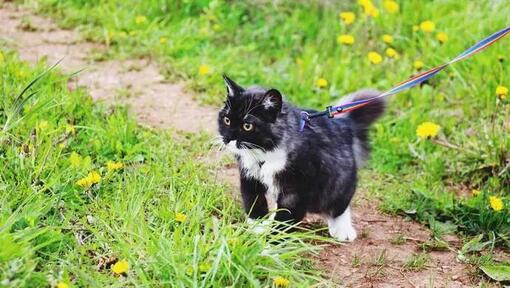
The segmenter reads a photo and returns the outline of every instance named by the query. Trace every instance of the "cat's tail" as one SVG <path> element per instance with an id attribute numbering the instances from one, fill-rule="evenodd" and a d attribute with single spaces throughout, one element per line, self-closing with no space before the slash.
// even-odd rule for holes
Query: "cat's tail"
<path id="1" fill-rule="evenodd" d="M 370 148 L 368 136 L 368 130 L 372 123 L 374 123 L 384 113 L 386 105 L 384 97 L 376 100 L 360 108 L 340 115 L 352 119 L 354 124 L 354 140 L 353 148 L 355 155 L 356 163 L 358 167 L 361 167 L 369 156 Z M 370 90 L 361 90 L 347 96 L 340 101 L 339 104 L 370 98 L 380 95 L 381 92 L 374 90 Z"/>

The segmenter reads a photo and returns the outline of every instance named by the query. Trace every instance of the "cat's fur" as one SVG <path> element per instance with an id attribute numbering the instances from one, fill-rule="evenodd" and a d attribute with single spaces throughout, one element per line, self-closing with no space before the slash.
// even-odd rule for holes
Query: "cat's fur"
<path id="1" fill-rule="evenodd" d="M 261 218 L 268 214 L 268 202 L 277 203 L 278 210 L 274 216 L 275 220 L 294 223 L 302 220 L 307 212 L 322 214 L 328 221 L 329 231 L 332 236 L 342 241 L 356 239 L 356 232 L 352 225 L 349 205 L 356 188 L 357 170 L 368 155 L 368 128 L 384 111 L 384 101 L 379 100 L 336 119 L 321 117 L 313 119 L 301 134 L 299 131 L 300 109 L 284 101 L 279 90 L 257 87 L 243 88 L 224 75 L 228 94 L 225 104 L 218 117 L 219 132 L 228 150 L 235 154 L 239 164 L 242 200 L 246 211 L 251 219 Z M 364 90 L 350 95 L 348 101 L 356 100 L 376 96 L 380 92 L 369 90 Z"/>

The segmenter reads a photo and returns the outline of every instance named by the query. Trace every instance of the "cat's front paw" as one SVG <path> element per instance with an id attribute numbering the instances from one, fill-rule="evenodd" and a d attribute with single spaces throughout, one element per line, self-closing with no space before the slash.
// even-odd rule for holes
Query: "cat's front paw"
<path id="1" fill-rule="evenodd" d="M 352 225 L 344 225 L 346 226 L 334 227 L 330 227 L 329 232 L 331 236 L 342 242 L 347 241 L 351 242 L 356 239 L 357 235 L 356 231 Z"/>
<path id="2" fill-rule="evenodd" d="M 271 228 L 271 222 L 268 220 L 258 221 L 248 218 L 248 220 L 247 221 L 250 226 L 251 230 L 253 233 L 258 235 L 263 234 L 270 230 Z"/>

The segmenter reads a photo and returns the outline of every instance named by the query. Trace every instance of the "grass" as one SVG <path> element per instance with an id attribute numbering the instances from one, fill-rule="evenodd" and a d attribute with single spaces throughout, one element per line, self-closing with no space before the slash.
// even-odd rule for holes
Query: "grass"
<path id="1" fill-rule="evenodd" d="M 413 63 L 420 59 L 426 68 L 444 63 L 480 39 L 508 25 L 507 16 L 510 12 L 510 6 L 486 1 L 401 1 L 399 12 L 392 14 L 383 9 L 381 1 L 374 2 L 380 13 L 376 18 L 363 16 L 363 8 L 354 1 L 342 3 L 327 1 L 287 1 L 265 2 L 206 0 L 188 2 L 174 1 L 165 2 L 155 1 L 128 2 L 115 0 L 98 2 L 71 0 L 43 0 L 35 2 L 42 12 L 52 14 L 63 27 L 79 27 L 87 39 L 103 43 L 109 47 L 104 57 L 153 57 L 158 59 L 169 79 L 185 79 L 205 103 L 219 104 L 225 91 L 219 76 L 225 71 L 242 85 L 261 84 L 281 89 L 290 101 L 308 107 L 322 108 L 342 95 L 363 87 L 373 87 L 384 90 L 418 72 Z M 388 212 L 406 214 L 427 224 L 434 220 L 453 223 L 456 231 L 469 236 L 494 231 L 502 236 L 498 245 L 509 245 L 503 240 L 510 234 L 509 200 L 510 174 L 508 169 L 510 145 L 508 120 L 510 116 L 509 99 L 499 99 L 495 92 L 497 85 L 510 86 L 509 69 L 506 49 L 509 39 L 504 39 L 482 53 L 464 62 L 455 64 L 423 85 L 393 97 L 386 117 L 373 128 L 374 148 L 369 179 L 361 179 L 375 195 L 383 200 L 382 209 Z M 417 126 L 426 121 L 437 123 L 441 128 L 435 139 L 419 139 L 416 134 Z M 357 16 L 353 24 L 348 25 L 339 20 L 340 11 L 353 11 Z M 489 202 L 489 196 L 499 197 L 505 205 L 501 211 L 494 211 Z M 338 44 L 336 39 L 339 34 L 351 34 L 355 40 L 353 45 Z M 383 61 L 376 65 L 369 62 L 366 57 L 371 50 L 383 55 Z M 435 29 L 432 33 L 421 30 L 419 24 L 427 19 L 435 23 Z M 385 56 L 385 49 L 393 47 L 399 54 L 398 59 Z M 436 39 L 438 32 L 445 32 L 449 40 L 443 43 Z M 384 34 L 393 35 L 393 41 L 390 45 L 381 40 Z M 320 89 L 315 83 L 323 77 L 328 85 Z M 474 197 L 472 191 L 482 191 Z"/>
<path id="2" fill-rule="evenodd" d="M 159 283 L 183 287 L 203 285 L 207 282 L 220 287 L 231 285 L 270 286 L 274 277 L 281 276 L 304 285 L 319 281 L 301 255 L 310 249 L 298 235 L 293 235 L 287 249 L 274 257 L 259 256 L 266 242 L 244 232 L 243 213 L 208 176 L 206 165 L 191 161 L 209 149 L 206 135 L 187 135 L 176 138 L 173 133 L 158 133 L 140 128 L 127 117 L 122 107 L 112 112 L 92 104 L 83 91 L 68 92 L 63 84 L 66 78 L 53 73 L 39 83 L 37 97 L 28 106 L 36 108 L 7 134 L 3 134 L 1 180 L 0 247 L 15 247 L 0 253 L 1 274 L 36 287 L 71 280 L 83 285 L 148 285 Z M 393 15 L 383 9 L 382 1 L 373 1 L 381 14 L 376 18 L 364 16 L 362 7 L 355 2 L 315 1 L 121 1 L 41 0 L 27 2 L 55 18 L 64 27 L 77 27 L 86 39 L 105 44 L 109 49 L 94 56 L 96 60 L 112 58 L 143 57 L 155 58 L 169 79 L 185 81 L 203 102 L 215 105 L 225 96 L 220 74 L 224 72 L 243 85 L 260 84 L 279 88 L 291 102 L 307 107 L 322 108 L 342 95 L 363 87 L 373 87 L 384 90 L 418 72 L 413 63 L 420 59 L 427 69 L 449 60 L 478 40 L 508 25 L 509 6 L 502 2 L 478 1 L 399 1 L 400 10 Z M 510 247 L 510 174 L 509 99 L 498 98 L 495 92 L 498 85 L 510 86 L 507 50 L 508 39 L 503 39 L 487 50 L 464 62 L 455 64 L 423 85 L 393 97 L 386 115 L 373 129 L 373 156 L 361 182 L 380 203 L 383 211 L 403 214 L 429 225 L 437 238 L 453 231 L 462 236 L 481 235 L 496 246 Z M 7 52 L 7 66 L 2 66 L 0 123 L 5 123 L 15 96 L 43 67 L 31 71 Z M 93 267 L 111 257 L 130 261 L 129 278 L 114 277 L 108 267 L 98 271 Z M 440 133 L 432 139 L 420 139 L 416 134 L 417 127 L 427 120 L 441 125 Z M 89 190 L 74 184 L 92 170 L 98 171 L 103 178 Z M 353 11 L 357 17 L 351 25 L 344 24 L 337 15 L 342 11 Z M 353 45 L 337 44 L 336 37 L 341 34 L 352 34 L 356 40 Z M 121 161 L 126 167 L 113 173 L 104 168 L 108 161 Z M 85 160 L 77 167 L 70 167 L 69 157 L 74 150 Z M 366 58 L 372 50 L 384 56 L 380 64 L 371 64 Z M 437 28 L 431 33 L 420 30 L 419 23 L 432 20 Z M 500 212 L 491 207 L 490 196 L 499 197 L 504 203 Z M 401 56 L 397 59 L 386 56 L 384 50 L 393 47 Z M 450 39 L 442 44 L 436 38 L 437 32 L 445 32 Z M 390 45 L 382 41 L 383 34 L 391 34 L 394 39 Z M 185 222 L 176 222 L 177 212 L 187 215 Z M 328 82 L 322 89 L 316 85 L 321 77 Z M 75 128 L 75 134 L 65 131 L 68 125 Z M 81 246 L 74 242 L 77 237 L 85 242 Z M 34 29 L 29 18 L 26 27 Z"/>
<path id="3" fill-rule="evenodd" d="M 0 81 L 0 160 L 0 278 L 2 287 L 54 287 L 60 282 L 81 287 L 169 286 L 174 287 L 270 287 L 275 277 L 283 277 L 293 282 L 309 286 L 321 280 L 319 273 L 310 268 L 309 260 L 303 256 L 314 252 L 316 248 L 306 243 L 307 235 L 291 234 L 284 243 L 269 246 L 265 236 L 254 237 L 247 229 L 241 209 L 228 195 L 225 188 L 211 179 L 207 164 L 194 161 L 210 149 L 208 136 L 149 130 L 138 126 L 127 114 L 123 107 L 106 108 L 97 104 L 82 90 L 69 91 L 67 87 L 68 76 L 51 71 L 42 76 L 34 85 L 22 93 L 28 83 L 45 71 L 46 63 L 39 63 L 34 69 L 19 60 L 14 53 L 1 49 Z M 113 264 L 122 260 L 128 261 L 129 269 L 123 276 L 112 273 Z M 78 182 L 92 172 L 100 175 L 88 183 Z M 267 257 L 260 252 L 269 250 Z M 281 236 L 268 237 L 273 240 Z"/>

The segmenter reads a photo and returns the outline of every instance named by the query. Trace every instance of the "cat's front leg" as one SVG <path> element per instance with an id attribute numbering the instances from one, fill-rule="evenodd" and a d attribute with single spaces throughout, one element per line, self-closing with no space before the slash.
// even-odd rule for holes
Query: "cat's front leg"
<path id="1" fill-rule="evenodd" d="M 243 202 L 244 209 L 250 219 L 254 220 L 257 219 L 262 218 L 268 214 L 268 207 L 265 195 L 267 190 L 266 186 L 259 181 L 253 178 L 247 177 L 242 173 L 241 174 L 240 182 L 241 184 L 240 188 Z"/>
<path id="2" fill-rule="evenodd" d="M 306 213 L 306 204 L 303 198 L 299 194 L 291 193 L 281 193 L 278 198 L 277 204 L 278 208 L 274 220 L 281 222 L 285 222 L 287 224 L 281 224 L 277 226 L 277 229 L 286 230 L 289 226 L 297 223 L 303 219 Z"/>

